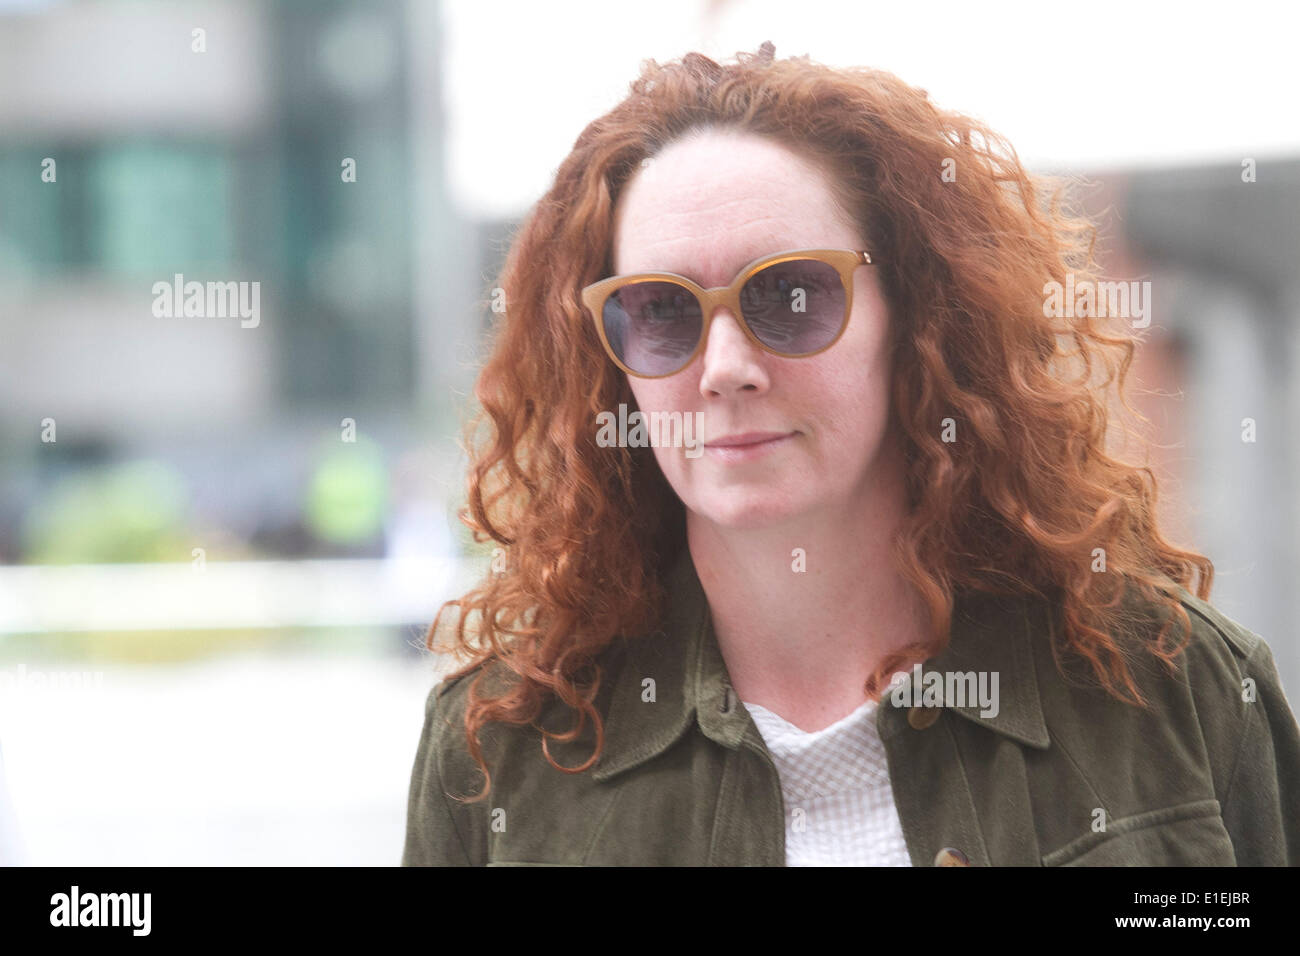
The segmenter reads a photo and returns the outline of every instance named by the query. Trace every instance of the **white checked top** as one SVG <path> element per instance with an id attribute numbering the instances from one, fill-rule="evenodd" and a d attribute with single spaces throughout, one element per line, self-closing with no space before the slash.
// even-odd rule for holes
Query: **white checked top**
<path id="1" fill-rule="evenodd" d="M 815 732 L 806 732 L 758 704 L 744 703 L 764 740 L 778 770 L 786 811 L 786 866 L 911 866 L 910 859 L 892 793 L 885 750 L 876 728 L 877 701 L 868 701 L 834 724 Z"/>

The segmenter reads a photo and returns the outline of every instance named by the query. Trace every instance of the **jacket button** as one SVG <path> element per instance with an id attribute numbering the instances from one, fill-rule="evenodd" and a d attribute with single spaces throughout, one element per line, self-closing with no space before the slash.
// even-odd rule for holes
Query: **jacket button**
<path id="1" fill-rule="evenodd" d="M 963 852 L 956 848 L 952 847 L 943 847 L 936 855 L 934 863 L 936 867 L 970 866 L 969 859 Z"/>
<path id="2" fill-rule="evenodd" d="M 938 720 L 941 708 L 937 707 L 914 706 L 908 710 L 908 721 L 911 727 L 918 730 L 923 730 L 931 726 Z"/>

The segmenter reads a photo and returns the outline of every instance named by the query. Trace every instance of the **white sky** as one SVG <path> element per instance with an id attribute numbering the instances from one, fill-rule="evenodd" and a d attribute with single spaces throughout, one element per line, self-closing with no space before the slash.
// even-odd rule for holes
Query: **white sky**
<path id="1" fill-rule="evenodd" d="M 1283 0 L 1268 3 L 1150 2 L 1105 0 L 1069 4 L 934 0 L 914 3 L 862 0 L 657 0 L 654 4 L 613 0 L 446 0 L 444 10 L 449 163 L 454 199 L 470 215 L 517 216 L 540 197 L 583 127 L 624 97 L 642 59 L 670 60 L 696 49 L 722 61 L 771 39 L 778 58 L 805 54 L 833 66 L 864 65 L 887 69 L 929 92 L 936 104 L 976 115 L 1009 138 L 1024 161 L 1039 168 L 1091 169 L 1224 162 L 1239 170 L 1241 158 L 1300 157 L 1299 5 Z M 721 9 L 711 21 L 705 18 L 710 5 Z"/>

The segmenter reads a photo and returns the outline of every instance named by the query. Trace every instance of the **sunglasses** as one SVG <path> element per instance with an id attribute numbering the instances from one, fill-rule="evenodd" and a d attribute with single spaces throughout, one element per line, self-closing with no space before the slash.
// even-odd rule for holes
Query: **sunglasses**
<path id="1" fill-rule="evenodd" d="M 596 323 L 604 348 L 624 372 L 643 378 L 657 378 L 672 375 L 689 365 L 703 348 L 714 312 L 722 305 L 739 318 L 747 337 L 762 349 L 782 357 L 808 357 L 830 348 L 843 333 L 851 311 L 854 268 L 874 263 L 868 251 L 815 249 L 786 251 L 756 259 L 744 267 L 729 286 L 705 290 L 688 278 L 672 273 L 643 273 L 606 278 L 584 288 L 580 297 Z"/>

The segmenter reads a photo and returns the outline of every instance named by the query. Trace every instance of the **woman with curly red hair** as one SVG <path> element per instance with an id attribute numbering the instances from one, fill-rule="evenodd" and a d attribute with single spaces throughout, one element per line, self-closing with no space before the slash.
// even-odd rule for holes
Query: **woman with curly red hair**
<path id="1" fill-rule="evenodd" d="M 1212 562 L 1161 537 L 1151 473 L 1107 455 L 1111 392 L 1121 396 L 1136 340 L 1094 316 L 1046 307 L 1045 287 L 1092 281 L 1094 229 L 990 131 L 883 72 L 776 59 L 767 45 L 724 66 L 696 53 L 664 66 L 650 60 L 625 101 L 587 127 L 515 238 L 499 282 L 508 303 L 476 390 L 489 434 L 473 447 L 466 522 L 503 557 L 444 629 L 465 665 L 431 691 L 410 790 L 404 864 L 876 864 L 880 865 L 1269 864 L 1300 862 L 1300 737 L 1265 642 L 1208 605 Z M 598 421 L 697 420 L 699 440 L 609 441 Z"/>

